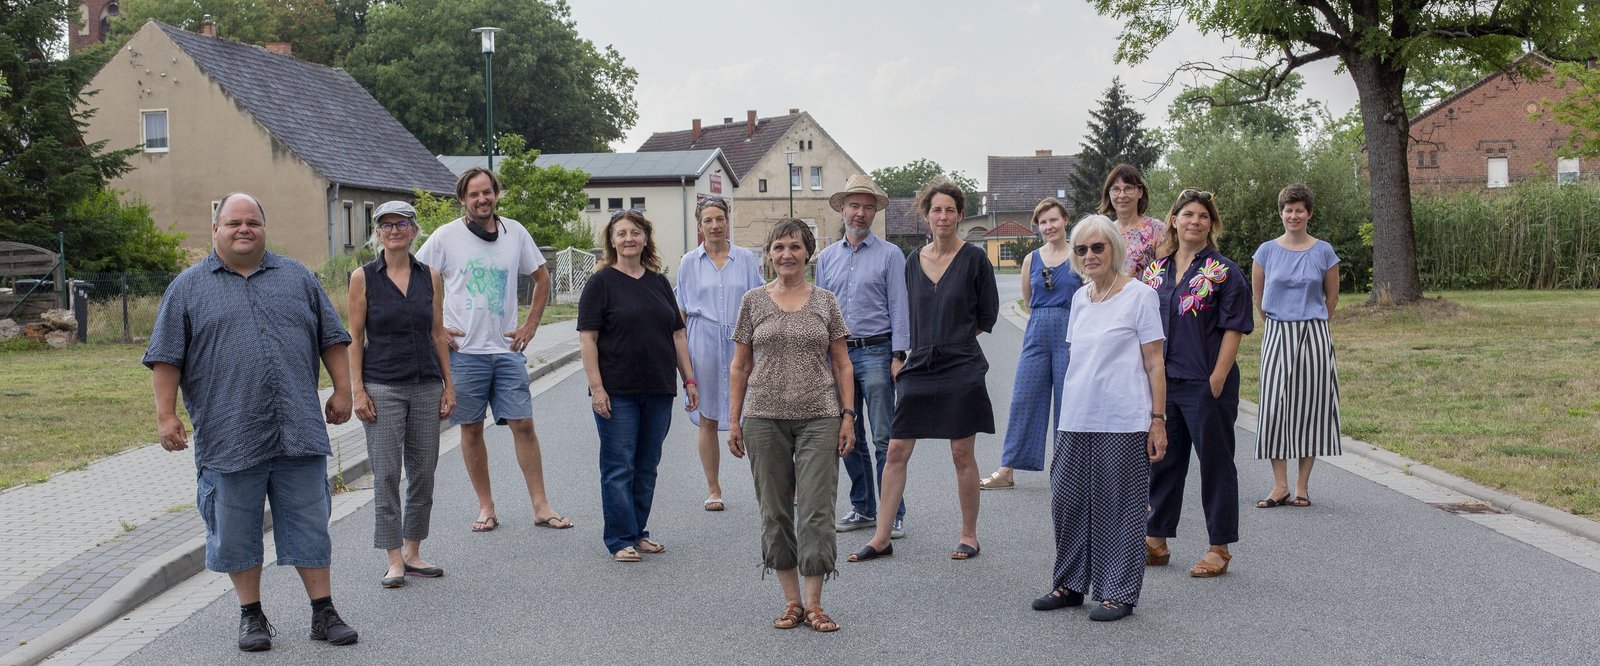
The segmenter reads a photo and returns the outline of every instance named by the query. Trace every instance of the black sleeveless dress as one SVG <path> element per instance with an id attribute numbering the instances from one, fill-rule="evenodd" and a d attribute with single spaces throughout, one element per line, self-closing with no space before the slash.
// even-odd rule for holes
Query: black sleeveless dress
<path id="1" fill-rule="evenodd" d="M 998 318 L 998 294 L 993 268 L 983 250 L 969 244 L 960 249 L 936 285 L 922 272 L 919 250 L 908 257 L 905 268 L 909 310 L 911 347 L 905 364 L 896 380 L 896 405 L 890 436 L 897 439 L 939 438 L 958 439 L 980 433 L 995 433 L 993 411 L 986 384 L 987 363 L 977 339 L 978 332 L 990 332 Z"/>

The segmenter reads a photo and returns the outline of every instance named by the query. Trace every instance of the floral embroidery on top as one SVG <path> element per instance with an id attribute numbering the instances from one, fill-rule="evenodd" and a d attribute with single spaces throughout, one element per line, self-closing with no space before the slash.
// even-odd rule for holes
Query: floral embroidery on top
<path id="1" fill-rule="evenodd" d="M 1212 307 L 1205 301 L 1212 293 L 1215 285 L 1221 285 L 1227 278 L 1228 266 L 1213 258 L 1207 258 L 1196 274 L 1189 282 L 1189 292 L 1180 299 L 1179 310 L 1180 314 L 1197 315 L 1202 311 Z"/>
<path id="2" fill-rule="evenodd" d="M 1141 278 L 1142 282 L 1155 289 L 1159 289 L 1164 281 L 1168 259 L 1163 259 L 1152 262 L 1144 268 Z"/>

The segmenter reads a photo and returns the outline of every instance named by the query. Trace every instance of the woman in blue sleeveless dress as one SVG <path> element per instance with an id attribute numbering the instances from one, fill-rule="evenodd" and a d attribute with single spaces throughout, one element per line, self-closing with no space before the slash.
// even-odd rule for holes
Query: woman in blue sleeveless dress
<path id="1" fill-rule="evenodd" d="M 1068 366 L 1069 348 L 1066 338 L 1072 297 L 1083 282 L 1069 264 L 1067 208 L 1057 198 L 1047 197 L 1036 206 L 1032 220 L 1046 244 L 1024 258 L 1023 271 L 1029 278 L 1022 286 L 1022 295 L 1031 310 L 1016 371 L 1008 425 L 999 469 L 979 483 L 981 489 L 1001 489 L 1015 487 L 1014 470 L 1043 471 L 1045 443 L 1054 434 L 1054 415 L 1060 412 L 1062 398 L 1062 382 Z"/>

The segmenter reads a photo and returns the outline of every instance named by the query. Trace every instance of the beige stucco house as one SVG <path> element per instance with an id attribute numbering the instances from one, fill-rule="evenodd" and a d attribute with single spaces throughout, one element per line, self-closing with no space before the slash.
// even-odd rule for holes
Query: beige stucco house
<path id="1" fill-rule="evenodd" d="M 106 140 L 111 148 L 140 147 L 129 163 L 134 168 L 111 184 L 144 198 L 158 224 L 174 224 L 187 235 L 186 244 L 200 249 L 210 247 L 210 220 L 215 203 L 229 191 L 246 191 L 260 199 L 267 214 L 268 246 L 314 268 L 332 255 L 352 251 L 370 237 L 372 209 L 385 200 L 410 199 L 415 189 L 453 196 L 454 180 L 450 172 L 344 70 L 299 61 L 288 54 L 217 38 L 209 23 L 201 34 L 188 32 L 151 20 L 99 71 L 87 87 L 98 110 L 85 131 L 87 141 Z"/>
<path id="2" fill-rule="evenodd" d="M 792 108 L 787 115 L 759 118 L 753 109 L 741 123 L 728 116 L 721 125 L 704 126 L 699 118 L 692 121 L 690 129 L 654 133 L 638 150 L 644 152 L 721 149 L 738 181 L 733 189 L 733 242 L 744 247 L 762 246 L 771 221 L 789 216 L 792 195 L 793 216 L 812 224 L 820 247 L 838 239 L 841 217 L 828 204 L 828 196 L 841 189 L 851 175 L 868 173 L 806 112 Z M 874 233 L 885 237 L 884 217 L 881 212 L 874 222 Z"/>

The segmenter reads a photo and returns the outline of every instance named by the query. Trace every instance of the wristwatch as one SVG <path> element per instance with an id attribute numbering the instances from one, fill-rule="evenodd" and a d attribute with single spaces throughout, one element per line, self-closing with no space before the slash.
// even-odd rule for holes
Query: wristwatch
<path id="1" fill-rule="evenodd" d="M 847 408 L 841 408 L 839 415 L 841 417 L 848 415 L 854 419 L 859 418 L 857 414 L 853 409 Z"/>
<path id="2" fill-rule="evenodd" d="M 1159 419 L 1163 421 L 1167 421 L 1167 415 L 1164 413 L 1159 413 L 1151 412 L 1149 416 L 1153 419 Z"/>

